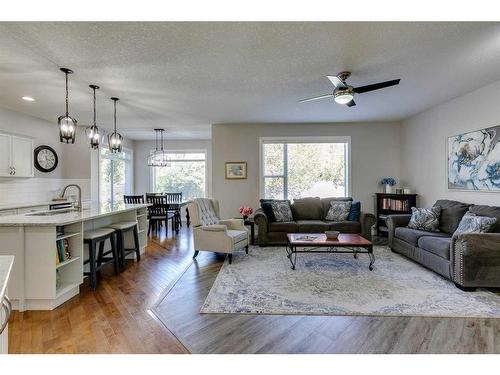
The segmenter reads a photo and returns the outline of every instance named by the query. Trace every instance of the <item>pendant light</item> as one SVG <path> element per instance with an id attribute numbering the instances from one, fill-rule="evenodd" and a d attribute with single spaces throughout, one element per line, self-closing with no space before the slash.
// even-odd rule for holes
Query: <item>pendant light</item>
<path id="1" fill-rule="evenodd" d="M 114 103 L 114 129 L 113 133 L 109 134 L 108 137 L 108 142 L 109 148 L 112 153 L 118 153 L 122 152 L 122 146 L 123 138 L 120 133 L 117 132 L 116 123 L 116 102 L 120 99 L 116 97 L 111 97 L 111 101 L 112 99 Z"/>
<path id="2" fill-rule="evenodd" d="M 76 136 L 76 131 L 77 121 L 73 118 L 69 116 L 68 103 L 68 75 L 73 73 L 72 69 L 64 68 L 60 68 L 61 71 L 65 73 L 66 102 L 65 103 L 66 113 L 58 118 L 58 122 L 60 138 L 60 141 L 64 143 L 70 143 L 74 144 Z"/>
<path id="3" fill-rule="evenodd" d="M 150 155 L 148 159 L 148 166 L 157 167 L 169 166 L 167 154 L 164 149 L 164 143 L 163 139 L 164 129 L 155 129 L 155 149 Z"/>
<path id="4" fill-rule="evenodd" d="M 86 129 L 86 133 L 90 141 L 90 145 L 92 149 L 98 149 L 101 141 L 102 135 L 102 131 L 97 127 L 96 122 L 96 90 L 100 88 L 99 86 L 95 85 L 88 85 L 93 91 L 93 125 Z"/>

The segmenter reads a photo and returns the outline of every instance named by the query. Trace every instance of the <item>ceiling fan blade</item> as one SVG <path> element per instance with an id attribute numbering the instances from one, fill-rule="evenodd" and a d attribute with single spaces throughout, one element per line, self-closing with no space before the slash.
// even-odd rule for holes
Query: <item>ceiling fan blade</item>
<path id="1" fill-rule="evenodd" d="M 344 89 L 348 87 L 347 86 L 338 76 L 334 76 L 328 75 L 327 77 L 336 88 L 340 88 Z"/>
<path id="2" fill-rule="evenodd" d="M 327 94 L 325 95 L 319 96 L 306 99 L 300 100 L 299 103 L 302 103 L 317 100 L 325 98 L 333 97 L 335 95 L 331 94 Z"/>
<path id="3" fill-rule="evenodd" d="M 352 100 L 349 102 L 345 104 L 349 107 L 356 106 L 356 102 L 355 104 L 354 100 Z"/>
<path id="4" fill-rule="evenodd" d="M 387 81 L 368 85 L 359 87 L 353 89 L 354 92 L 359 94 L 384 88 L 392 86 L 399 84 L 400 80 L 401 79 L 397 79 L 395 80 Z"/>

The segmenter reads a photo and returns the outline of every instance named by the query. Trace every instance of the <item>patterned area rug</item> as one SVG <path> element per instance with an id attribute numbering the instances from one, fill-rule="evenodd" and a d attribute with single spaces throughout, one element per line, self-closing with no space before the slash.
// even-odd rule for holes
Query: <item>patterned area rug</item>
<path id="1" fill-rule="evenodd" d="M 402 316 L 447 317 L 500 317 L 500 296 L 486 290 L 478 290 L 474 292 L 464 292 L 455 287 L 453 283 L 384 247 L 379 246 L 374 248 L 376 259 L 374 271 L 368 271 L 368 254 L 359 254 L 356 260 L 351 254 L 298 254 L 296 270 L 291 270 L 284 247 L 263 248 L 251 247 L 249 255 L 238 253 L 233 256 L 233 264 L 229 265 L 227 259 L 221 269 L 201 309 L 200 313 L 242 313 L 265 314 Z"/>

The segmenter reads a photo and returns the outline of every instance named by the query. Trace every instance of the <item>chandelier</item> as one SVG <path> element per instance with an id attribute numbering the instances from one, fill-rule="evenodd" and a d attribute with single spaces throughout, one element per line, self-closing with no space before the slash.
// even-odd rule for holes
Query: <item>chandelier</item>
<path id="1" fill-rule="evenodd" d="M 113 133 L 109 134 L 108 137 L 108 144 L 109 148 L 112 153 L 120 153 L 122 152 L 122 148 L 123 138 L 121 134 L 117 132 L 116 121 L 116 102 L 120 99 L 116 97 L 111 97 L 111 101 L 112 99 L 114 103 L 114 129 Z"/>
<path id="2" fill-rule="evenodd" d="M 90 141 L 90 145 L 92 149 L 98 149 L 101 141 L 102 135 L 102 134 L 101 130 L 97 127 L 96 122 L 96 89 L 99 89 L 99 86 L 95 85 L 89 85 L 90 88 L 93 89 L 93 125 L 89 127 L 86 129 L 86 133 Z"/>
<path id="3" fill-rule="evenodd" d="M 72 69 L 64 68 L 59 68 L 65 75 L 65 88 L 66 92 L 65 103 L 65 108 L 66 110 L 65 115 L 60 116 L 58 119 L 59 133 L 60 137 L 60 141 L 64 143 L 70 143 L 74 144 L 76 136 L 76 132 L 77 120 L 69 116 L 68 103 L 68 75 L 73 73 Z"/>
<path id="4" fill-rule="evenodd" d="M 163 137 L 164 129 L 155 129 L 155 150 L 151 152 L 148 158 L 148 166 L 157 167 L 162 167 L 169 166 L 168 158 L 168 154 L 164 149 L 164 142 Z"/>

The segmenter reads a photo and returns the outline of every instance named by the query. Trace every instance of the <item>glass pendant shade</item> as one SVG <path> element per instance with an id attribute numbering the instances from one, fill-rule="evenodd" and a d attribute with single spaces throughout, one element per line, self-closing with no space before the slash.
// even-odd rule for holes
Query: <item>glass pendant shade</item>
<path id="1" fill-rule="evenodd" d="M 168 153 L 164 150 L 163 137 L 164 129 L 155 129 L 155 135 L 156 145 L 155 150 L 151 152 L 148 158 L 148 166 L 156 167 L 160 167 L 169 166 L 168 157 Z"/>
<path id="2" fill-rule="evenodd" d="M 93 125 L 89 127 L 86 129 L 86 133 L 89 139 L 91 148 L 94 149 L 98 149 L 101 142 L 102 136 L 102 131 L 97 127 L 96 122 L 96 90 L 99 89 L 99 86 L 93 85 L 89 85 L 89 87 L 93 89 L 93 110 L 94 116 L 93 121 Z"/>
<path id="3" fill-rule="evenodd" d="M 120 133 L 117 132 L 116 127 L 116 103 L 119 99 L 120 98 L 113 97 L 110 99 L 114 101 L 114 131 L 110 134 L 108 136 L 108 144 L 109 148 L 112 153 L 118 153 L 122 152 L 122 148 L 123 138 Z"/>
<path id="4" fill-rule="evenodd" d="M 70 143 L 74 144 L 76 138 L 77 120 L 69 116 L 68 103 L 68 75 L 73 73 L 73 71 L 67 68 L 60 68 L 61 71 L 65 73 L 66 102 L 65 103 L 66 113 L 58 118 L 59 133 L 60 137 L 60 141 L 64 143 Z"/>

